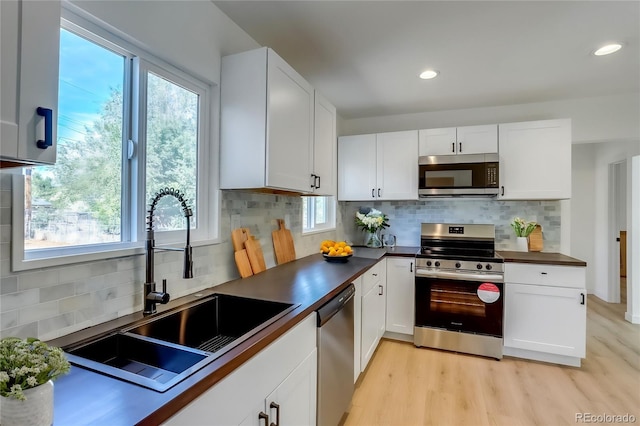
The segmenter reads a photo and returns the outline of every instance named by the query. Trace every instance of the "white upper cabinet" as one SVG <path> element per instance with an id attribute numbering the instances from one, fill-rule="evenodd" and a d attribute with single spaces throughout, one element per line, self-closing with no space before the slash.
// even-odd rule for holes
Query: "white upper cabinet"
<path id="1" fill-rule="evenodd" d="M 311 192 L 313 163 L 314 115 L 314 90 L 299 74 L 271 49 L 267 47 L 224 57 L 222 61 L 221 84 L 221 146 L 220 151 L 221 189 L 268 188 L 301 192 Z"/>
<path id="2" fill-rule="evenodd" d="M 319 93 L 315 90 L 314 127 L 313 164 L 312 179 L 311 186 L 314 193 L 320 195 L 331 195 L 335 196 L 337 192 L 337 149 L 336 126 L 336 110 L 334 106 Z"/>
<path id="3" fill-rule="evenodd" d="M 500 182 L 501 188 L 499 199 L 512 200 L 525 199 L 529 200 L 542 199 L 567 199 L 571 197 L 571 119 L 556 119 L 550 120 L 500 124 L 499 131 Z"/>
<path id="4" fill-rule="evenodd" d="M 495 123 L 490 125 L 469 126 L 453 128 L 423 129 L 419 131 L 419 156 L 440 155 L 475 154 L 494 153 L 498 153 L 498 127 Z"/>
<path id="5" fill-rule="evenodd" d="M 418 131 L 401 131 L 376 134 L 348 136 L 339 137 L 338 146 L 338 195 L 340 201 L 393 200 L 413 200 L 418 198 Z"/>
<path id="6" fill-rule="evenodd" d="M 60 2 L 55 0 L 49 1 L 34 1 L 4 0 L 0 3 L 1 42 L 0 81 L 1 102 L 0 109 L 0 161 L 4 164 L 18 163 L 27 164 L 54 164 L 56 160 L 56 130 L 58 95 L 60 16 Z"/>

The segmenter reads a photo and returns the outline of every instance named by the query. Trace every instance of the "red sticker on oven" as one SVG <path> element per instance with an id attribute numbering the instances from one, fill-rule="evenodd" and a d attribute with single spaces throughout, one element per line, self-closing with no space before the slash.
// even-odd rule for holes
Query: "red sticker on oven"
<path id="1" fill-rule="evenodd" d="M 480 300 L 486 303 L 493 303 L 497 301 L 500 297 L 500 290 L 495 284 L 489 283 L 482 283 L 477 290 L 477 294 Z"/>

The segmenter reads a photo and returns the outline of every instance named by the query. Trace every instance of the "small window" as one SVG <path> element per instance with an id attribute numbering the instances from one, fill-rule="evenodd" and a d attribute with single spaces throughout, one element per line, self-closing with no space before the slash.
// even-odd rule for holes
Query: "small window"
<path id="1" fill-rule="evenodd" d="M 302 213 L 303 233 L 316 232 L 329 230 L 335 228 L 335 198 L 331 196 L 319 196 L 317 197 L 302 197 Z"/>

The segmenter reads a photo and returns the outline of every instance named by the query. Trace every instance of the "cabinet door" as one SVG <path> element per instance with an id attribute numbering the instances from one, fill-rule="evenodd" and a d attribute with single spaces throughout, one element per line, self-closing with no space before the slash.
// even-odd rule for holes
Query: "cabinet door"
<path id="1" fill-rule="evenodd" d="M 414 314 L 415 306 L 414 301 L 415 295 L 414 258 L 397 258 L 391 257 L 386 259 L 387 265 L 386 294 L 386 330 L 392 332 L 413 335 L 414 323 Z"/>
<path id="2" fill-rule="evenodd" d="M 418 200 L 418 178 L 419 174 L 418 157 L 418 131 L 403 131 L 377 134 L 377 180 L 376 196 L 382 200 Z"/>
<path id="3" fill-rule="evenodd" d="M 376 344 L 376 348 L 386 329 L 386 310 L 387 288 L 386 284 L 387 280 L 387 259 L 383 258 L 377 263 L 380 267 L 380 280 L 378 284 L 378 302 L 377 311 L 378 331 L 378 335 Z"/>
<path id="4" fill-rule="evenodd" d="M 28 162 L 46 164 L 54 164 L 56 159 L 56 135 L 59 63 L 60 1 L 2 1 L 2 63 L 1 76 L 2 102 L 1 129 L 3 137 L 0 155 Z M 53 110 L 51 126 L 52 146 L 46 149 L 37 148 L 37 140 L 44 139 L 44 118 L 36 113 L 38 106 Z"/>
<path id="5" fill-rule="evenodd" d="M 457 141 L 456 148 L 458 154 L 473 154 L 498 153 L 498 129 L 496 124 L 491 125 L 457 127 Z"/>
<path id="6" fill-rule="evenodd" d="M 504 346 L 553 354 L 584 358 L 586 349 L 586 290 L 582 289 L 542 286 L 522 284 L 507 283 L 505 293 L 504 342 Z"/>
<path id="7" fill-rule="evenodd" d="M 338 194 L 339 200 L 346 201 L 369 201 L 376 198 L 375 192 L 376 186 L 376 134 L 363 135 L 345 136 L 339 138 L 338 145 Z"/>
<path id="8" fill-rule="evenodd" d="M 268 49 L 268 90 L 267 97 L 268 107 L 267 114 L 268 128 L 266 170 L 267 186 L 272 187 L 309 192 L 311 188 L 311 175 L 313 156 L 313 130 L 314 90 L 301 76 L 273 51 Z"/>
<path id="9" fill-rule="evenodd" d="M 318 176 L 319 188 L 314 188 L 313 192 L 320 195 L 336 195 L 337 155 L 336 124 L 336 108 L 316 91 L 315 95 L 314 150 L 313 173 Z"/>
<path id="10" fill-rule="evenodd" d="M 380 299 L 378 294 L 379 290 L 378 286 L 374 286 L 362 296 L 362 312 L 361 335 L 361 358 L 360 365 L 362 373 L 365 370 L 376 348 L 378 340 L 378 335 L 379 323 L 378 319 L 379 315 L 379 303 Z"/>
<path id="11" fill-rule="evenodd" d="M 499 130 L 500 180 L 501 190 L 500 199 L 566 199 L 571 197 L 571 121 L 566 119 L 502 124 L 498 126 Z"/>
<path id="12" fill-rule="evenodd" d="M 270 423 L 278 425 L 315 425 L 316 417 L 317 367 L 317 351 L 315 348 L 304 361 L 295 368 L 293 372 L 265 399 L 265 413 L 268 413 Z"/>
<path id="13" fill-rule="evenodd" d="M 437 129 L 425 129 L 419 131 L 419 156 L 436 155 L 452 155 L 456 154 L 456 128 L 441 128 Z"/>
<path id="14" fill-rule="evenodd" d="M 361 371 L 360 362 L 361 364 L 361 335 L 362 313 L 362 277 L 358 277 L 353 283 L 355 287 L 354 300 L 354 384 L 357 380 Z"/>
<path id="15" fill-rule="evenodd" d="M 19 1 L 8 1 L 0 1 L 0 49 L 1 54 L 0 69 L 0 91 L 2 95 L 0 101 L 0 133 L 2 137 L 0 145 L 0 157 L 15 159 L 18 155 L 18 98 L 19 42 Z"/>

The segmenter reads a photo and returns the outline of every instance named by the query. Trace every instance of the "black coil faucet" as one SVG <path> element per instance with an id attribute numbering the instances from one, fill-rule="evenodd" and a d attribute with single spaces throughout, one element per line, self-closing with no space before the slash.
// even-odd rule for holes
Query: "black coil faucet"
<path id="1" fill-rule="evenodd" d="M 181 192 L 173 188 L 165 188 L 156 192 L 147 212 L 146 223 L 145 266 L 144 301 L 144 307 L 143 314 L 147 315 L 155 313 L 157 303 L 165 304 L 169 302 L 170 296 L 167 292 L 166 283 L 166 279 L 163 279 L 162 291 L 156 291 L 156 285 L 154 279 L 154 252 L 156 251 L 153 227 L 153 218 L 155 210 L 160 199 L 168 195 L 175 197 L 181 204 L 183 213 L 186 220 L 186 243 L 184 249 L 166 247 L 158 248 L 158 250 L 184 251 L 183 279 L 193 278 L 192 248 L 190 244 L 190 218 L 193 214 L 191 208 L 187 205 L 187 200 Z"/>

